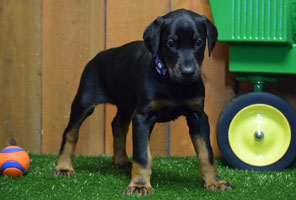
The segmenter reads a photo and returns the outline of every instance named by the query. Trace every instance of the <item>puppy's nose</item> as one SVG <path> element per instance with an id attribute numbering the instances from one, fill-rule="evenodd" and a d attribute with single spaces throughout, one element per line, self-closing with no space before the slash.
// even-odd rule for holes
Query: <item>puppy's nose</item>
<path id="1" fill-rule="evenodd" d="M 186 67 L 182 69 L 181 72 L 184 77 L 189 77 L 193 76 L 195 72 L 195 68 L 193 67 Z"/>

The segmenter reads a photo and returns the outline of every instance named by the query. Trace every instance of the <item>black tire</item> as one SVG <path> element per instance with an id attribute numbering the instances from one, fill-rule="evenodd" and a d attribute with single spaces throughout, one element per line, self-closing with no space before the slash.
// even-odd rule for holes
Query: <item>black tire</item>
<path id="1" fill-rule="evenodd" d="M 226 161 L 233 167 L 239 169 L 259 171 L 279 171 L 284 169 L 288 167 L 292 164 L 295 159 L 296 155 L 296 113 L 292 107 L 285 101 L 281 98 L 275 95 L 269 93 L 263 92 L 257 92 L 259 93 L 252 92 L 239 96 L 235 98 L 226 106 L 221 114 L 218 124 L 218 133 L 217 137 L 219 146 L 222 153 Z M 269 165 L 262 166 L 256 165 L 252 165 L 248 164 L 240 159 L 235 153 L 231 147 L 229 139 L 229 131 L 230 125 L 236 114 L 243 109 L 249 106 L 258 104 L 256 105 L 262 104 L 267 105 L 275 108 L 282 113 L 287 120 L 289 124 L 291 132 L 291 138 L 290 143 L 285 154 L 281 158 L 275 162 Z"/>

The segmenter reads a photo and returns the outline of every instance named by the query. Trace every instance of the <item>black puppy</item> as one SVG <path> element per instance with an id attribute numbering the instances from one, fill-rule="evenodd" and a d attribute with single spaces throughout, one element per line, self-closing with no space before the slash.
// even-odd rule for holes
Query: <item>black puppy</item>
<path id="1" fill-rule="evenodd" d="M 209 135 L 210 131 L 208 118 L 204 110 L 205 89 L 201 77 L 201 69 L 207 37 L 209 54 L 211 54 L 217 40 L 217 31 L 214 25 L 205 17 L 190 11 L 182 9 L 170 13 L 162 17 L 158 17 L 144 32 L 144 41 L 138 41 L 127 44 L 121 47 L 103 51 L 88 63 L 83 73 L 77 94 L 72 104 L 71 114 L 69 123 L 64 133 L 58 161 L 53 173 L 54 176 L 69 176 L 75 174 L 72 161 L 80 127 L 87 116 L 91 115 L 96 105 L 104 103 L 110 103 L 116 105 L 118 110 L 112 124 L 114 139 L 114 163 L 116 167 L 124 167 L 130 164 L 126 152 L 126 136 L 130 122 L 132 121 L 133 133 L 133 157 L 131 182 L 125 191 L 127 195 L 138 195 L 145 196 L 154 192 L 150 182 L 152 171 L 152 159 L 149 149 L 149 138 L 155 123 L 173 120 L 182 115 L 186 117 L 195 151 L 199 154 L 199 165 L 206 189 L 211 190 L 232 190 L 232 185 L 219 177 L 216 170 Z"/>

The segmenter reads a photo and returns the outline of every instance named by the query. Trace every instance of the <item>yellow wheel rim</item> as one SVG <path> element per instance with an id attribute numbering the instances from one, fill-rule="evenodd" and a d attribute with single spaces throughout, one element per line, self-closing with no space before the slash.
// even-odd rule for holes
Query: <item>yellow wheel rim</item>
<path id="1" fill-rule="evenodd" d="M 263 104 L 254 104 L 249 106 L 248 106 L 238 112 L 233 119 L 229 128 L 229 140 L 231 148 L 235 155 L 241 160 L 249 165 L 261 167 L 262 166 L 266 166 L 275 163 L 283 157 L 289 148 L 291 140 L 291 131 L 289 123 L 285 116 L 277 109 L 271 106 Z"/>

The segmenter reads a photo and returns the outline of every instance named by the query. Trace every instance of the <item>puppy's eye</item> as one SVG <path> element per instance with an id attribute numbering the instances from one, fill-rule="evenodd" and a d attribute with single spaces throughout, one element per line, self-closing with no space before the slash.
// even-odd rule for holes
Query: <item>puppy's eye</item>
<path id="1" fill-rule="evenodd" d="M 202 46 L 203 42 L 202 39 L 198 38 L 195 42 L 195 45 L 198 46 Z"/>
<path id="2" fill-rule="evenodd" d="M 168 39 L 167 43 L 168 47 L 175 47 L 176 45 L 174 40 L 172 39 Z"/>

